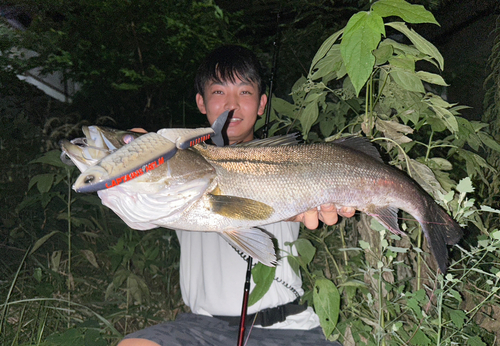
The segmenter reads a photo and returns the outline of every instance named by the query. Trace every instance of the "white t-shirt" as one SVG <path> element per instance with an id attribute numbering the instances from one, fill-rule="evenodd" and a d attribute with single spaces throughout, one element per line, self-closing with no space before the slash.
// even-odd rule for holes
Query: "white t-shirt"
<path id="1" fill-rule="evenodd" d="M 211 316 L 215 315 L 232 316 L 240 316 L 247 265 L 247 261 L 239 254 L 221 237 L 215 232 L 202 232 L 176 231 L 181 245 L 180 272 L 180 283 L 183 300 L 191 309 L 193 313 Z M 256 303 L 248 308 L 248 315 L 264 309 L 276 307 L 293 301 L 303 294 L 301 278 L 295 274 L 286 257 L 286 252 L 291 252 L 290 246 L 284 243 L 292 242 L 298 238 L 299 224 L 291 222 L 280 222 L 263 227 L 277 239 L 279 248 L 284 251 L 276 269 L 275 279 L 267 293 Z M 287 317 L 285 321 L 275 324 L 270 328 L 310 329 L 319 326 L 318 317 L 310 307 L 301 313 Z M 256 286 L 252 279 L 251 290 Z"/>

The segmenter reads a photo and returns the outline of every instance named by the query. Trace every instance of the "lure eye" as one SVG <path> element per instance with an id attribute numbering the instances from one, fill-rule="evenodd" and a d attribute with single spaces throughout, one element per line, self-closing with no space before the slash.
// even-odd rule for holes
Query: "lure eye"
<path id="1" fill-rule="evenodd" d="M 134 140 L 134 136 L 133 136 L 129 134 L 125 135 L 124 134 L 123 141 L 126 144 L 128 144 Z"/>
<path id="2" fill-rule="evenodd" d="M 93 182 L 95 178 L 93 175 L 88 175 L 87 177 L 86 175 L 84 182 L 85 184 L 89 184 Z"/>

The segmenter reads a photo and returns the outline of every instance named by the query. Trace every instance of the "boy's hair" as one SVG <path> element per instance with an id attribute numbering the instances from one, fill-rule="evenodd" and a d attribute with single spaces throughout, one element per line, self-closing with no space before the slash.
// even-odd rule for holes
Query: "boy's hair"
<path id="1" fill-rule="evenodd" d="M 266 84 L 262 76 L 262 69 L 259 61 L 252 51 L 243 47 L 235 45 L 226 45 L 213 50 L 204 60 L 199 67 L 195 79 L 195 88 L 198 93 L 203 96 L 207 83 L 213 82 L 220 83 L 228 82 L 235 83 L 237 78 L 246 82 L 252 82 L 258 85 L 259 95 L 264 95 L 266 88 Z"/>

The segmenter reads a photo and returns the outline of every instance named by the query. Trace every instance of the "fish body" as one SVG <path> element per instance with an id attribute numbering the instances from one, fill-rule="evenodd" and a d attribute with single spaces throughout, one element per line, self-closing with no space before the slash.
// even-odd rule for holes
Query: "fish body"
<path id="1" fill-rule="evenodd" d="M 462 229 L 419 185 L 402 172 L 383 163 L 377 151 L 365 138 L 352 137 L 333 143 L 254 147 L 216 147 L 199 144 L 188 150 L 181 150 L 160 168 L 137 180 L 99 193 L 104 204 L 109 206 L 133 228 L 161 226 L 176 229 L 194 231 L 217 231 L 235 247 L 246 252 L 267 264 L 274 264 L 268 241 L 258 235 L 257 227 L 290 218 L 316 206 L 327 203 L 354 208 L 374 217 L 394 233 L 401 233 L 397 220 L 398 208 L 412 215 L 420 224 L 442 272 L 446 272 L 448 261 L 447 245 L 455 244 L 462 236 Z M 123 147 L 124 152 L 130 149 Z M 154 185 L 155 189 L 147 189 Z"/>

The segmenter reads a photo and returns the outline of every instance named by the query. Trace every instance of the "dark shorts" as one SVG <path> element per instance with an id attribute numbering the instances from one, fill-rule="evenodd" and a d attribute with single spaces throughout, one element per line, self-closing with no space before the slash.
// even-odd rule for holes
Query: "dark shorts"
<path id="1" fill-rule="evenodd" d="M 177 345 L 181 346 L 190 345 L 229 345 L 233 346 L 237 344 L 239 326 L 229 326 L 229 323 L 216 318 L 189 313 L 185 313 L 178 316 L 176 320 L 147 328 L 128 335 L 124 338 L 140 338 L 149 340 L 157 343 L 162 346 L 166 346 Z M 326 340 L 320 327 L 310 330 L 272 329 L 255 328 L 247 327 L 245 337 L 245 341 L 249 333 L 251 333 L 246 346 L 273 346 L 277 345 L 296 346 L 309 345 L 342 346 L 337 342 L 330 342 Z"/>

